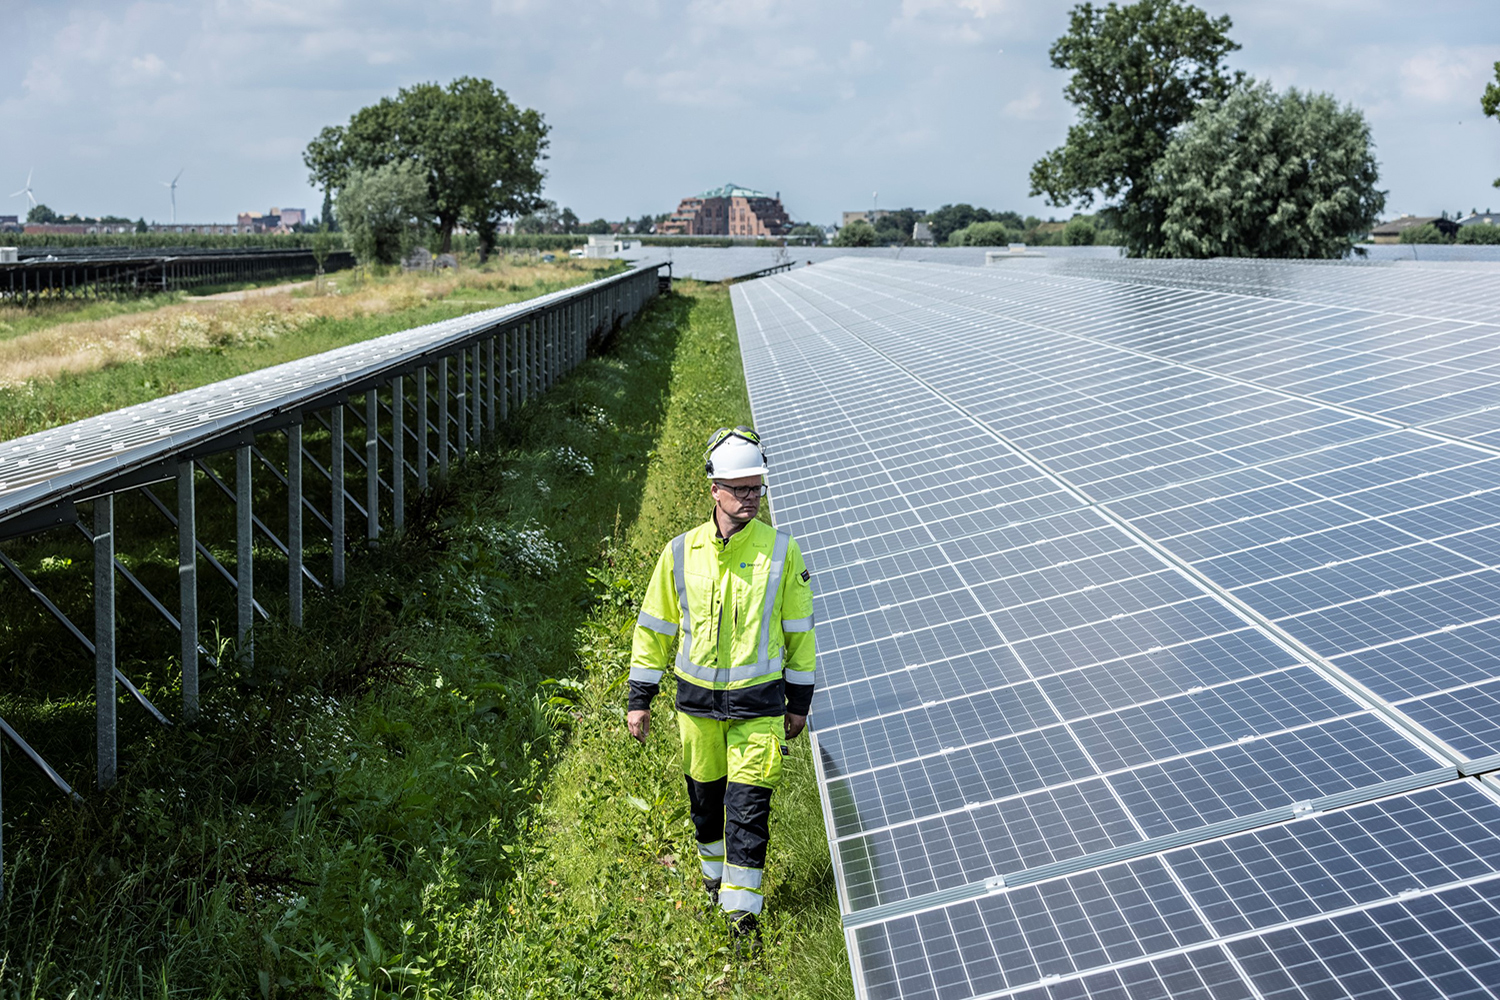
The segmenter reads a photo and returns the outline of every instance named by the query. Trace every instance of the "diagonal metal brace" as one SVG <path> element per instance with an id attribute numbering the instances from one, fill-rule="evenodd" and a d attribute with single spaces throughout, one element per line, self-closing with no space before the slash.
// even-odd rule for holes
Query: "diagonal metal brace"
<path id="1" fill-rule="evenodd" d="M 76 804 L 84 800 L 73 789 L 47 762 L 47 761 L 2 718 L 0 718 L 0 732 L 10 739 L 43 773 L 53 784 Z"/>
<path id="2" fill-rule="evenodd" d="M 264 466 L 283 487 L 289 486 L 288 478 L 258 447 L 251 445 L 252 451 L 260 460 Z M 332 532 L 332 523 L 305 495 L 302 499 L 302 507 L 319 521 L 327 531 Z M 310 577 L 311 573 L 305 574 Z"/>
<path id="3" fill-rule="evenodd" d="M 289 555 L 289 548 L 259 517 L 252 512 L 251 517 L 252 522 L 279 551 L 283 555 Z M 208 480 L 219 488 L 233 502 L 238 504 L 238 499 L 233 489 L 228 486 L 216 472 L 200 460 L 196 464 L 205 473 Z M 314 585 L 322 588 L 322 584 L 304 564 L 303 573 Z"/>
<path id="4" fill-rule="evenodd" d="M 228 571 L 213 555 L 202 542 L 195 540 L 195 546 L 199 554 L 203 556 L 208 563 L 221 574 L 232 587 L 238 590 L 238 580 L 236 576 Z M 175 527 L 179 524 L 177 516 L 160 501 L 148 487 L 142 487 L 141 491 L 146 497 L 168 520 Z M 269 615 L 259 602 L 255 600 L 254 607 L 263 619 L 269 620 Z"/>
<path id="5" fill-rule="evenodd" d="M 64 612 L 53 603 L 7 555 L 0 551 L 0 561 L 85 648 L 92 656 L 95 651 L 95 644 L 74 625 Z M 163 725 L 171 726 L 170 720 L 151 703 L 120 670 L 117 666 L 113 666 L 113 672 L 115 677 L 138 702 Z"/>
<path id="6" fill-rule="evenodd" d="M 117 571 L 177 630 L 181 632 L 181 623 L 117 557 L 113 562 Z M 218 666 L 216 659 L 205 645 L 199 643 L 196 648 L 212 665 Z M 74 521 L 75 527 L 91 542 L 94 534 L 80 521 Z"/>

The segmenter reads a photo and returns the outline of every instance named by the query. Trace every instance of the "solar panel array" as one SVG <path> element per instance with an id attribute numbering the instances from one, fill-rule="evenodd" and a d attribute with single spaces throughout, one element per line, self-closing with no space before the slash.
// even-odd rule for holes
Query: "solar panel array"
<path id="1" fill-rule="evenodd" d="M 579 297 L 590 289 L 604 289 L 627 285 L 634 271 L 577 287 L 371 339 L 0 443 L 0 518 L 70 491 L 82 484 L 102 481 L 118 470 L 173 456 L 184 445 L 198 442 L 260 418 L 301 404 L 411 359 L 422 360 L 474 333 Z"/>
<path id="2" fill-rule="evenodd" d="M 1129 262 L 1112 277 L 845 259 L 734 287 L 734 302 L 756 423 L 770 445 L 775 519 L 795 533 L 816 575 L 820 681 L 813 716 L 819 774 L 857 987 L 864 997 L 1069 997 L 1500 996 L 1500 614 L 1500 326 L 1470 317 L 1483 301 L 1439 314 L 1450 276 L 1416 268 L 1370 288 L 1361 269 L 1214 261 L 1177 272 Z M 1403 313 L 1393 294 L 1422 305 Z"/>

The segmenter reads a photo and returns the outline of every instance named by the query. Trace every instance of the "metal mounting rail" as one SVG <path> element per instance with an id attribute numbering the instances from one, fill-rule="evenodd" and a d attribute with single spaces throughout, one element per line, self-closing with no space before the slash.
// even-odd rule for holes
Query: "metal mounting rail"
<path id="1" fill-rule="evenodd" d="M 103 790 L 117 781 L 115 714 L 121 685 L 164 725 L 171 722 L 116 666 L 117 580 L 125 578 L 127 599 L 137 595 L 181 637 L 174 654 L 181 664 L 182 720 L 198 717 L 200 659 L 215 663 L 199 637 L 198 557 L 227 581 L 236 599 L 236 660 L 253 664 L 255 620 L 270 615 L 256 596 L 254 552 L 258 537 L 286 557 L 287 619 L 301 626 L 304 584 L 342 586 L 346 568 L 346 508 L 352 505 L 364 523 L 365 542 L 378 545 L 383 517 L 402 528 L 408 499 L 436 478 L 441 480 L 508 417 L 588 357 L 590 349 L 639 312 L 663 288 L 654 264 L 520 303 L 377 338 L 6 442 L 0 442 L 0 544 L 25 537 L 34 550 L 58 527 L 80 529 L 93 547 L 92 638 L 3 550 L 0 565 L 55 617 L 95 661 L 96 783 Z M 117 554 L 116 498 L 138 496 L 161 512 L 178 537 L 178 611 L 176 615 Z M 234 538 L 216 540 L 235 555 L 228 566 L 205 545 L 197 529 L 198 484 L 234 508 Z M 283 514 L 256 513 L 253 472 L 269 469 L 276 489 L 287 496 Z M 328 546 L 328 572 L 315 574 L 307 565 L 308 511 Z M 12 727 L 0 720 L 0 729 L 63 791 L 74 791 Z M 164 481 L 176 484 L 176 512 L 149 488 Z M 307 496 L 302 478 L 308 465 L 328 488 Z M 233 476 L 211 458 L 232 452 Z"/>

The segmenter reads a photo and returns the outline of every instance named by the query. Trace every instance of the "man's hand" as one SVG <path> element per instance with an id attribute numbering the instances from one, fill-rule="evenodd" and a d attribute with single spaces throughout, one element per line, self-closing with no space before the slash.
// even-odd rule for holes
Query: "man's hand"
<path id="1" fill-rule="evenodd" d="M 651 714 L 649 709 L 630 710 L 627 715 L 627 725 L 630 735 L 643 744 L 650 730 Z"/>
<path id="2" fill-rule="evenodd" d="M 785 716 L 785 726 L 786 738 L 789 740 L 795 739 L 804 729 L 807 721 L 807 716 L 788 713 Z"/>

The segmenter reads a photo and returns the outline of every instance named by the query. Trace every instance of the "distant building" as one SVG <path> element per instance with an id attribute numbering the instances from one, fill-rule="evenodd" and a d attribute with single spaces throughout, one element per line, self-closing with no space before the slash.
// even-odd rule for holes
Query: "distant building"
<path id="1" fill-rule="evenodd" d="M 912 236 L 912 244 L 920 246 L 931 246 L 934 242 L 934 238 L 929 226 L 925 221 L 918 221 L 914 224 Z"/>
<path id="2" fill-rule="evenodd" d="M 860 211 L 847 211 L 842 213 L 841 227 L 846 226 L 856 221 L 865 221 L 874 224 L 891 213 L 887 210 L 872 209 Z"/>
<path id="3" fill-rule="evenodd" d="M 14 215 L 0 215 L 0 232 L 23 232 L 23 227 L 18 216 Z"/>
<path id="4" fill-rule="evenodd" d="M 1399 243 L 1402 234 L 1408 230 L 1419 228 L 1430 223 L 1446 236 L 1454 236 L 1460 224 L 1445 217 L 1420 217 L 1412 215 L 1404 215 L 1396 219 L 1381 224 L 1371 231 L 1371 237 L 1376 244 L 1392 244 Z"/>
<path id="5" fill-rule="evenodd" d="M 1473 225 L 1500 225 L 1500 213 L 1493 213 L 1487 208 L 1483 214 L 1477 212 L 1457 222 L 1460 227 L 1465 227 Z M 4 223 L 4 217 L 0 217 L 0 224 Z"/>
<path id="6" fill-rule="evenodd" d="M 774 196 L 732 184 L 727 184 L 698 195 L 682 199 L 677 209 L 668 220 L 658 225 L 655 230 L 661 234 L 751 236 L 780 237 L 790 231 L 792 224 L 779 199 L 779 192 Z"/>
<path id="7" fill-rule="evenodd" d="M 266 213 L 242 212 L 238 214 L 237 223 L 239 232 L 247 234 L 254 233 L 286 234 L 292 232 L 294 227 L 307 222 L 306 210 L 301 208 L 279 208 L 273 207 Z"/>

